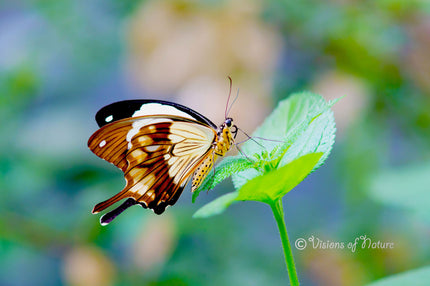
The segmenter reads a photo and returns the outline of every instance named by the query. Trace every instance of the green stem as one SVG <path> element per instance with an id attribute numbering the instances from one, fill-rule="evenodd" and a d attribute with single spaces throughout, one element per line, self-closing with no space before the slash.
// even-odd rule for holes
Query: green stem
<path id="1" fill-rule="evenodd" d="M 278 226 L 282 243 L 288 272 L 291 286 L 298 286 L 299 284 L 298 278 L 293 257 L 291 248 L 284 219 L 284 215 L 283 211 L 282 200 L 278 199 L 270 204 L 273 213 Z"/>

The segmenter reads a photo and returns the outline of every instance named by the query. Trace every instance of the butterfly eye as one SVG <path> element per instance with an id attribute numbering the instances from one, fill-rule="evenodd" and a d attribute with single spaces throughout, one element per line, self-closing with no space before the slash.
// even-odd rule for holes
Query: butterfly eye
<path id="1" fill-rule="evenodd" d="M 231 118 L 227 118 L 225 121 L 225 123 L 227 127 L 231 127 L 232 125 L 232 123 L 233 119 Z"/>

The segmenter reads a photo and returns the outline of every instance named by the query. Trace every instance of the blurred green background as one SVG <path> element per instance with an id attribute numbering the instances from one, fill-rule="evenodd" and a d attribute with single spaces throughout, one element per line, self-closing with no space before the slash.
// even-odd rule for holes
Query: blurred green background
<path id="1" fill-rule="evenodd" d="M 91 207 L 122 189 L 124 182 L 120 170 L 91 154 L 86 145 L 88 138 L 98 128 L 93 117 L 99 108 L 114 101 L 137 98 L 167 99 L 190 106 L 218 123 L 222 121 L 228 90 L 227 74 L 233 78 L 234 89 L 240 88 L 240 95 L 231 112 L 236 124 L 250 134 L 280 100 L 297 91 L 309 90 L 330 99 L 346 95 L 334 108 L 337 127 L 337 140 L 326 164 L 285 197 L 284 204 L 290 240 L 315 236 L 322 240 L 349 242 L 364 234 L 374 241 L 394 242 L 394 249 L 359 249 L 354 253 L 348 250 L 318 249 L 293 250 L 302 285 L 361 285 L 392 274 L 424 266 L 430 262 L 430 151 L 430 3 L 424 0 L 388 0 L 366 1 L 340 0 L 320 1 L 236 0 L 232 1 L 46 0 L 11 1 L 2 0 L 0 7 L 0 285 L 287 285 L 288 279 L 277 229 L 269 207 L 258 203 L 235 204 L 222 215 L 204 220 L 192 219 L 192 214 L 201 206 L 234 188 L 229 180 L 191 204 L 191 193 L 186 189 L 177 204 L 161 216 L 134 206 L 106 227 L 99 226 L 99 215 L 91 215 Z"/>

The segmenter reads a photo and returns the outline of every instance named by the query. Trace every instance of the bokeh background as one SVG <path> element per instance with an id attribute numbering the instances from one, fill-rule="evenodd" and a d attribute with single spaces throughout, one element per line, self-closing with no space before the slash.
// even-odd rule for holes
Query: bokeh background
<path id="1" fill-rule="evenodd" d="M 177 204 L 160 217 L 138 207 L 131 208 L 106 228 L 99 225 L 98 216 L 90 213 L 92 206 L 122 189 L 124 182 L 120 170 L 98 158 L 87 149 L 87 139 L 98 128 L 93 117 L 99 108 L 114 101 L 139 98 L 152 98 L 170 100 L 189 106 L 218 123 L 222 121 L 228 92 L 228 74 L 233 78 L 234 90 L 240 87 L 240 95 L 231 112 L 237 124 L 250 134 L 279 101 L 294 92 L 306 90 L 318 93 L 329 99 L 345 96 L 334 108 L 338 131 L 333 151 L 326 164 L 285 197 L 284 204 L 290 240 L 314 236 L 326 241 L 352 241 L 360 235 L 395 244 L 394 249 L 357 251 L 320 249 L 293 250 L 302 285 L 362 285 L 380 278 L 428 264 L 430 260 L 430 162 L 430 4 L 424 0 L 331 1 L 237 0 L 226 1 L 128 0 L 1 0 L 0 8 L 0 285 L 287 285 L 288 280 L 277 229 L 270 210 L 266 205 L 251 202 L 233 205 L 224 214 L 205 220 L 191 218 L 200 206 L 233 189 L 229 179 L 193 204 L 187 189 Z"/>

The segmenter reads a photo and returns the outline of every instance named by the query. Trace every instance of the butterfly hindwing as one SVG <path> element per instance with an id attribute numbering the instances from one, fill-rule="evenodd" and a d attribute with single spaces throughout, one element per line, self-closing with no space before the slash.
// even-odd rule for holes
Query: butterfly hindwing
<path id="1" fill-rule="evenodd" d="M 138 203 L 153 210 L 158 214 L 162 213 L 167 205 L 174 205 L 188 180 L 198 166 L 211 152 L 212 144 L 216 135 L 215 130 L 206 124 L 182 117 L 158 115 L 160 116 L 143 116 L 121 119 L 105 125 L 91 136 L 88 144 L 91 150 L 98 156 L 114 164 L 123 171 L 127 183 L 124 189 L 116 195 L 94 207 L 93 212 L 96 213 L 127 197 L 132 198 Z"/>

